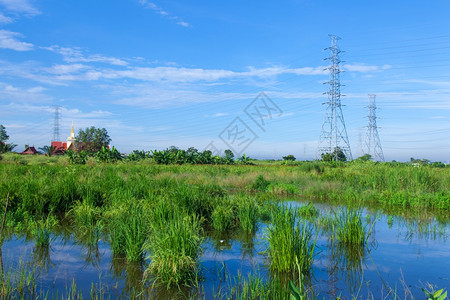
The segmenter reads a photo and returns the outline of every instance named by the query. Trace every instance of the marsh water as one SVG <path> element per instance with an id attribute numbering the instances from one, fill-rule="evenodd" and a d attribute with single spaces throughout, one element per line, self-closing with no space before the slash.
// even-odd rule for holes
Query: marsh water
<path id="1" fill-rule="evenodd" d="M 359 254 L 340 252 L 333 247 L 327 234 L 318 230 L 313 267 L 306 284 L 309 291 L 319 298 L 378 298 L 385 298 L 391 290 L 389 298 L 393 298 L 392 290 L 401 298 L 423 298 L 422 288 L 431 284 L 436 288 L 450 288 L 450 224 L 430 218 L 389 216 L 380 212 L 366 210 L 363 214 L 363 222 L 370 232 L 367 248 Z M 129 296 L 130 291 L 142 290 L 142 279 L 148 260 L 143 265 L 127 264 L 123 258 L 113 256 L 108 244 L 101 237 L 96 245 L 88 245 L 79 240 L 68 229 L 53 233 L 51 247 L 37 248 L 34 241 L 15 235 L 4 241 L 2 249 L 3 270 L 36 270 L 36 286 L 43 294 L 54 295 L 68 290 L 75 280 L 77 289 L 82 291 L 85 297 L 89 297 L 93 283 L 97 290 L 105 292 L 113 298 Z M 191 296 L 197 298 L 213 299 L 219 295 L 226 295 L 231 286 L 252 276 L 257 276 L 266 280 L 270 280 L 271 275 L 267 262 L 266 250 L 268 245 L 265 236 L 268 224 L 259 223 L 256 232 L 251 234 L 239 230 L 223 232 L 205 230 L 206 237 L 203 246 L 203 253 L 200 259 L 201 271 L 201 284 Z M 158 298 L 171 298 L 181 292 L 158 287 L 150 293 Z M 319 210 L 325 212 L 334 208 L 318 205 Z M 289 201 L 288 205 L 304 205 Z"/>

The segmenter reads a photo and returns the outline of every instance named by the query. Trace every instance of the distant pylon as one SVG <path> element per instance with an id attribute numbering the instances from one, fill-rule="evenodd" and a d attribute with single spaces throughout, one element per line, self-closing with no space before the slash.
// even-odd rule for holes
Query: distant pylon
<path id="1" fill-rule="evenodd" d="M 368 122 L 366 138 L 364 150 L 365 154 L 370 154 L 373 160 L 384 161 L 384 157 L 378 133 L 378 129 L 376 121 L 377 117 L 376 116 L 376 109 L 377 109 L 375 101 L 376 95 L 372 94 L 369 94 L 369 103 L 368 107 L 369 111 L 368 118 Z"/>
<path id="2" fill-rule="evenodd" d="M 54 113 L 53 132 L 53 141 L 60 141 L 60 122 L 61 116 L 60 111 L 61 107 L 56 105 L 54 107 Z"/>
<path id="3" fill-rule="evenodd" d="M 327 104 L 327 107 L 319 141 L 318 156 L 323 153 L 334 153 L 334 159 L 338 161 L 338 152 L 334 149 L 340 149 L 345 155 L 347 160 L 352 160 L 352 156 L 349 142 L 341 106 L 340 77 L 341 70 L 340 65 L 341 61 L 339 57 L 341 51 L 336 42 L 341 38 L 330 34 L 331 42 L 331 47 L 326 48 L 325 50 L 331 50 L 331 55 L 324 60 L 330 60 L 330 66 L 325 69 L 329 71 L 329 81 L 324 83 L 328 83 L 328 92 L 324 93 L 328 95 L 328 101 L 322 104 Z"/>

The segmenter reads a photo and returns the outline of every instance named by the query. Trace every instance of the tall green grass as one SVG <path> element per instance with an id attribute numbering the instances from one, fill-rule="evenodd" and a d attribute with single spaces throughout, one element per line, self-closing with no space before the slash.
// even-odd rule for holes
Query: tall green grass
<path id="1" fill-rule="evenodd" d="M 175 208 L 169 211 L 164 211 L 161 204 L 155 210 L 151 223 L 151 233 L 148 240 L 145 244 L 145 250 L 147 251 L 150 264 L 146 271 L 146 275 L 152 275 L 154 282 L 164 284 L 168 287 L 194 283 L 198 281 L 198 269 L 199 265 L 198 258 L 201 252 L 202 234 L 201 222 L 197 216 L 193 215 L 187 215 L 180 210 Z"/>
<path id="2" fill-rule="evenodd" d="M 227 230 L 232 228 L 236 226 L 236 216 L 235 209 L 232 202 L 227 200 L 228 201 L 223 201 L 218 203 L 218 204 L 214 209 L 211 216 L 212 220 L 212 225 L 214 229 L 221 231 Z"/>
<path id="3" fill-rule="evenodd" d="M 245 195 L 235 196 L 234 200 L 237 206 L 237 213 L 239 221 L 239 227 L 248 232 L 252 232 L 256 230 L 258 219 L 258 213 L 259 211 L 258 204 L 255 198 Z"/>
<path id="4" fill-rule="evenodd" d="M 149 226 L 140 203 L 133 199 L 131 199 L 123 205 L 124 206 L 113 209 L 109 212 L 109 221 L 110 243 L 113 253 L 120 255 L 125 255 L 126 259 L 131 262 L 136 262 L 143 261 L 144 248 L 143 247 L 149 232 Z"/>
<path id="5" fill-rule="evenodd" d="M 302 273 L 307 273 L 310 271 L 312 265 L 315 246 L 315 240 L 313 240 L 312 229 L 306 222 L 299 222 L 296 212 L 292 209 L 282 206 L 272 215 L 272 222 L 269 226 L 267 232 L 267 238 L 269 242 L 269 246 L 268 253 L 270 261 L 270 268 L 275 271 L 288 272 L 296 271 L 296 264 L 297 262 Z"/>
<path id="6" fill-rule="evenodd" d="M 365 256 L 370 247 L 368 241 L 374 223 L 364 223 L 362 219 L 362 210 L 358 209 L 341 208 L 336 212 L 331 220 L 330 229 L 330 236 L 328 250 L 331 254 L 331 262 L 338 266 L 338 269 L 345 270 L 345 278 L 350 290 L 355 293 L 359 288 L 360 280 Z"/>
<path id="7" fill-rule="evenodd" d="M 344 208 L 339 210 L 335 215 L 335 219 L 333 225 L 333 229 L 332 238 L 336 240 L 339 243 L 348 246 L 363 246 L 367 244 L 368 236 L 369 238 L 370 229 L 363 225 L 362 216 L 362 210 Z"/>

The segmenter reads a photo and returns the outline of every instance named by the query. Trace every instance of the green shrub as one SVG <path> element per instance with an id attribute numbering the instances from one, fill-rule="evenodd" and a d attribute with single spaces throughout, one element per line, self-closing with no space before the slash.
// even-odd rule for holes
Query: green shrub
<path id="1" fill-rule="evenodd" d="M 86 164 L 88 157 L 88 153 L 83 150 L 79 152 L 75 152 L 70 150 L 69 149 L 66 153 L 67 156 L 70 164 L 79 164 L 83 165 Z"/>
<path id="2" fill-rule="evenodd" d="M 263 175 L 259 175 L 256 179 L 254 183 L 251 185 L 251 189 L 253 190 L 262 191 L 266 191 L 269 185 L 270 185 L 270 181 L 266 180 Z"/>

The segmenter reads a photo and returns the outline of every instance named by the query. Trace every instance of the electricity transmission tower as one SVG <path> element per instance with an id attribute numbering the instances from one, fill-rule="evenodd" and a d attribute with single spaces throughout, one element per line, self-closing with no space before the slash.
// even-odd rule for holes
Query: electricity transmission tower
<path id="1" fill-rule="evenodd" d="M 56 105 L 54 107 L 54 113 L 53 132 L 53 141 L 60 141 L 60 123 L 61 115 L 60 111 L 61 107 Z"/>
<path id="2" fill-rule="evenodd" d="M 334 160 L 338 160 L 339 149 L 343 152 L 348 160 L 352 160 L 352 156 L 349 142 L 341 106 L 340 77 L 341 70 L 340 65 L 341 61 L 339 55 L 341 52 L 337 43 L 340 38 L 334 35 L 329 35 L 331 39 L 331 47 L 326 48 L 325 50 L 330 50 L 331 53 L 329 57 L 324 59 L 330 61 L 330 66 L 326 68 L 329 72 L 329 81 L 324 83 L 328 84 L 328 92 L 324 93 L 328 95 L 328 101 L 322 104 L 327 104 L 327 107 L 319 141 L 318 154 L 325 153 L 333 154 Z"/>
<path id="3" fill-rule="evenodd" d="M 373 160 L 384 161 L 384 157 L 379 137 L 377 128 L 376 118 L 377 120 L 376 113 L 377 108 L 375 102 L 376 95 L 372 94 L 369 94 L 369 101 L 368 110 L 369 108 L 368 121 L 367 132 L 365 144 L 365 154 L 369 154 L 372 156 Z"/>

